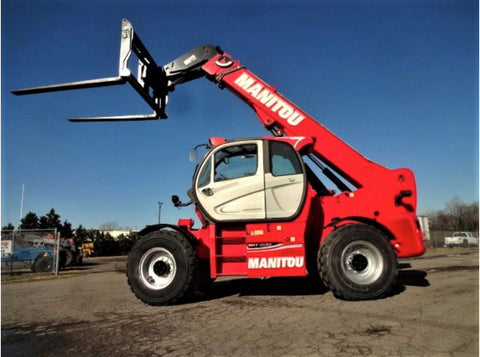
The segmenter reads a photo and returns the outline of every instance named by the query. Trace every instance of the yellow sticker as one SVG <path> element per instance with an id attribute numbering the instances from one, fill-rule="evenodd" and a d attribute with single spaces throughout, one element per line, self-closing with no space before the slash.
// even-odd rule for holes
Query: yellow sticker
<path id="1" fill-rule="evenodd" d="M 254 236 L 259 235 L 263 235 L 264 233 L 264 231 L 262 230 L 253 230 L 255 231 L 251 231 L 250 234 L 250 235 Z"/>

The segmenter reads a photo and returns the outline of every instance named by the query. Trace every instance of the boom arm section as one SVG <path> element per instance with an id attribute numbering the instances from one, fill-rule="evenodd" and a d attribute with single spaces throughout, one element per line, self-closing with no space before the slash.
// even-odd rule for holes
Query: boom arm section
<path id="1" fill-rule="evenodd" d="M 276 88 L 267 84 L 237 61 L 232 59 L 228 54 L 223 53 L 214 57 L 203 66 L 208 78 L 222 86 L 228 88 L 249 105 L 253 108 L 263 126 L 278 136 L 306 136 L 314 138 L 314 143 L 310 154 L 314 160 L 317 158 L 325 163 L 356 188 L 362 187 L 369 181 L 369 177 L 378 176 L 381 172 L 390 171 L 366 158 L 323 126 L 293 103 L 277 92 Z M 328 171 L 327 176 L 332 174 Z"/>

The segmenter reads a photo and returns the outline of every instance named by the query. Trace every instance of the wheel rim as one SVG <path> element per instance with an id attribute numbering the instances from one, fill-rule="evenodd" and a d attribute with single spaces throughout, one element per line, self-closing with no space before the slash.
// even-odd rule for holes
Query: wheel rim
<path id="1" fill-rule="evenodd" d="M 341 268 L 346 277 L 356 284 L 365 285 L 375 282 L 381 274 L 383 270 L 383 259 L 380 250 L 372 244 L 366 241 L 356 241 L 347 245 L 342 253 L 341 262 Z"/>
<path id="2" fill-rule="evenodd" d="M 151 289 L 158 290 L 165 288 L 174 280 L 177 268 L 173 255 L 167 250 L 163 248 L 157 247 L 158 248 L 153 248 L 147 251 L 142 257 L 139 264 L 140 277 L 144 285 Z"/>

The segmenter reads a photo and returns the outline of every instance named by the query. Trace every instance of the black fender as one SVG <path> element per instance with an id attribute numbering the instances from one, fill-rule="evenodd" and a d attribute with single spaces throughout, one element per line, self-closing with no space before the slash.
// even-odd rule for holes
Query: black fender
<path id="1" fill-rule="evenodd" d="M 382 225 L 375 220 L 364 217 L 358 216 L 349 216 L 345 217 L 339 217 L 333 218 L 329 224 L 323 228 L 332 227 L 336 229 L 338 224 L 342 225 L 344 224 L 340 224 L 345 221 L 349 221 L 358 222 L 363 224 L 370 225 L 376 228 L 384 233 L 390 239 L 394 239 L 394 237 L 391 232 Z"/>
<path id="2" fill-rule="evenodd" d="M 170 224 L 156 224 L 152 225 L 148 225 L 137 234 L 140 238 L 150 233 L 163 230 L 166 229 L 175 231 L 181 234 L 188 239 L 193 246 L 197 246 L 198 242 L 195 236 L 186 229 L 184 227 L 176 225 Z"/>

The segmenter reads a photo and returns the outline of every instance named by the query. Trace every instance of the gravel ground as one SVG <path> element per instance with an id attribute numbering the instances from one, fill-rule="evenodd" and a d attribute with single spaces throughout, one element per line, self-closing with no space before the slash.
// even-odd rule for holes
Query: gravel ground
<path id="1" fill-rule="evenodd" d="M 210 295 L 202 300 L 186 304 L 166 307 L 150 307 L 136 299 L 129 289 L 125 275 L 125 257 L 89 258 L 80 270 L 61 272 L 59 278 L 24 282 L 7 282 L 10 276 L 2 276 L 2 356 L 258 356 L 478 356 L 478 301 L 479 295 L 478 250 L 453 250 L 402 261 L 398 285 L 389 297 L 377 301 L 349 302 L 339 300 L 321 286 L 313 286 L 307 278 L 245 279 L 223 279 L 215 282 Z"/>

